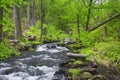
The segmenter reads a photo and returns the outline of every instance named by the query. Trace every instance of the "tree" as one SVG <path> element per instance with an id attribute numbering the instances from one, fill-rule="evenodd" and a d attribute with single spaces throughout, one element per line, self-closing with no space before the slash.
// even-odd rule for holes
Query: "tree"
<path id="1" fill-rule="evenodd" d="M 32 0 L 32 25 L 35 25 L 36 21 L 36 17 L 35 10 L 36 10 L 35 5 L 35 0 Z"/>
<path id="2" fill-rule="evenodd" d="M 22 35 L 21 22 L 20 12 L 20 8 L 16 5 L 14 5 L 13 12 L 14 10 L 14 14 L 13 18 L 14 16 L 15 29 L 15 39 L 22 39 Z"/>
<path id="3" fill-rule="evenodd" d="M 94 0 L 90 0 L 89 6 L 88 9 L 87 19 L 86 26 L 86 31 L 88 31 L 89 27 L 90 18 L 91 12 L 91 8 L 93 1 Z"/>
<path id="4" fill-rule="evenodd" d="M 45 12 L 44 14 L 43 2 L 43 1 L 44 0 L 40 0 L 40 17 L 41 21 L 40 28 L 40 41 L 42 41 L 43 32 L 43 28 L 44 16 Z"/>
<path id="5" fill-rule="evenodd" d="M 29 22 L 31 22 L 30 19 L 30 0 L 28 0 L 27 11 L 27 25 L 28 29 L 31 23 Z"/>
<path id="6" fill-rule="evenodd" d="M 3 27 L 2 23 L 3 19 L 3 7 L 0 6 L 0 41 L 2 41 L 2 36 L 3 32 L 2 27 Z"/>
<path id="7" fill-rule="evenodd" d="M 93 31 L 102 26 L 116 18 L 120 17 L 120 13 L 106 20 L 98 25 L 94 27 L 87 32 L 89 32 Z"/>
<path id="8" fill-rule="evenodd" d="M 78 42 L 80 42 L 80 26 L 79 19 L 79 15 L 78 13 L 76 17 L 77 21 L 77 25 L 78 35 Z"/>

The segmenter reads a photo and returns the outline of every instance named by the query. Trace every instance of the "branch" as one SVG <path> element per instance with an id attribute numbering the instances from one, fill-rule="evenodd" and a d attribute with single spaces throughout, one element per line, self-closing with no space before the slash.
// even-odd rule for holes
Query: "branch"
<path id="1" fill-rule="evenodd" d="M 89 30 L 88 32 L 94 31 L 95 30 L 101 26 L 107 23 L 120 16 L 120 13 L 116 15 L 103 22 L 98 25 L 95 27 Z"/>

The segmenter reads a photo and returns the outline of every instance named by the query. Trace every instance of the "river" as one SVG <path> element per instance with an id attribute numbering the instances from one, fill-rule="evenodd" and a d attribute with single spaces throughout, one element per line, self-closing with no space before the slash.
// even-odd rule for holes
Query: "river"
<path id="1" fill-rule="evenodd" d="M 69 58 L 66 55 L 67 51 L 68 53 L 69 51 L 67 48 L 58 46 L 57 47 L 56 43 L 54 43 L 50 44 L 39 45 L 36 47 L 36 51 L 34 52 L 27 52 L 29 51 L 22 52 L 22 55 L 20 57 L 12 58 L 8 60 L 0 62 L 0 80 L 66 80 L 66 76 L 65 78 L 64 74 L 60 74 L 56 76 L 54 75 L 57 70 L 58 72 L 60 68 L 59 65 L 60 63 L 64 63 L 64 62 L 68 61 Z"/>

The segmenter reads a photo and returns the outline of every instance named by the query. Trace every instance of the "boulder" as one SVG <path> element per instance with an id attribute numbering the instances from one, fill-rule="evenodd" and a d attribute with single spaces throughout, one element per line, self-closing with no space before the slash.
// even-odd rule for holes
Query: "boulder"
<path id="1" fill-rule="evenodd" d="M 81 79 L 79 80 L 87 80 L 93 77 L 93 75 L 89 72 L 83 72 L 81 75 Z"/>

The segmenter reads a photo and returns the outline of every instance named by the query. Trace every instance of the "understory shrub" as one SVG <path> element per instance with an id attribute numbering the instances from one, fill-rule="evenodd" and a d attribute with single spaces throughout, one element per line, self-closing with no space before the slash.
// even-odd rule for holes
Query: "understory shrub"
<path id="1" fill-rule="evenodd" d="M 17 56 L 20 55 L 19 51 L 12 46 L 7 40 L 2 41 L 4 42 L 0 42 L 0 60 L 4 60 L 13 56 Z"/>

